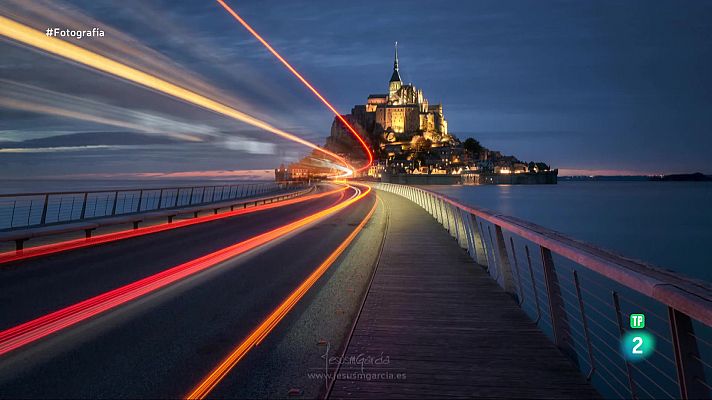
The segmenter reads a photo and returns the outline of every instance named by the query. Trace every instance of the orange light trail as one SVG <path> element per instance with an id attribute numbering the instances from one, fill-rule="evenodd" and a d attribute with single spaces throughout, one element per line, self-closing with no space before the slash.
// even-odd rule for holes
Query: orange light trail
<path id="1" fill-rule="evenodd" d="M 339 211 L 364 198 L 370 192 L 370 188 L 363 192 L 349 185 L 357 192 L 352 197 L 339 204 L 317 212 L 301 219 L 206 255 L 163 271 L 118 288 L 0 332 L 0 356 L 110 310 L 175 283 L 185 278 L 216 266 L 232 258 L 284 236 L 296 230 Z"/>
<path id="2" fill-rule="evenodd" d="M 374 203 L 369 212 L 360 223 L 349 235 L 297 288 L 255 329 L 215 368 L 185 397 L 189 399 L 204 399 L 229 373 L 247 354 L 251 349 L 259 344 L 278 324 L 310 289 L 315 283 L 330 267 L 355 238 L 369 220 L 375 211 L 378 203 Z"/>
<path id="3" fill-rule="evenodd" d="M 18 251 L 11 251 L 0 253 L 0 264 L 53 254 L 66 251 L 107 243 L 179 228 L 259 211 L 271 209 L 313 200 L 342 192 L 342 197 L 347 185 L 327 192 L 309 195 L 273 203 L 265 204 L 237 210 L 179 221 L 146 227 L 98 235 L 88 238 L 76 239 L 32 247 Z"/>
<path id="4" fill-rule="evenodd" d="M 129 81 L 220 114 L 254 126 L 326 154 L 343 165 L 345 176 L 349 176 L 353 168 L 340 156 L 300 137 L 277 128 L 266 122 L 251 116 L 245 113 L 160 78 L 57 38 L 48 36 L 44 33 L 8 18 L 0 16 L 0 34 L 13 40 L 109 74 Z"/>
<path id="5" fill-rule="evenodd" d="M 371 150 L 362 138 L 352 126 L 305 78 L 283 57 L 260 35 L 242 18 L 230 7 L 222 0 L 216 1 L 229 13 L 247 30 L 260 42 L 294 75 L 312 92 L 320 99 L 323 104 L 333 112 L 336 116 L 347 128 L 350 132 L 359 142 L 367 155 L 368 161 L 364 166 L 355 171 L 362 171 L 370 167 L 373 161 L 373 155 Z"/>

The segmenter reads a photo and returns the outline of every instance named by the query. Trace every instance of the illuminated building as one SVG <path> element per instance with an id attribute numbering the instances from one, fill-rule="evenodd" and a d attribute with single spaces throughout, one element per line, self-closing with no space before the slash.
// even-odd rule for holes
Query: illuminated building
<path id="1" fill-rule="evenodd" d="M 447 122 L 444 117 L 442 104 L 430 105 L 422 91 L 411 84 L 403 84 L 400 75 L 397 47 L 396 43 L 393 71 L 389 83 L 387 94 L 373 94 L 368 96 L 366 104 L 355 106 L 352 111 L 352 115 L 361 126 L 370 131 L 376 136 L 380 136 L 387 142 L 409 141 L 414 135 L 421 135 L 435 143 L 450 143 L 453 139 L 448 133 Z"/>
<path id="2" fill-rule="evenodd" d="M 365 104 L 354 106 L 350 114 L 341 116 L 347 120 L 372 148 L 378 148 L 387 153 L 400 146 L 402 151 L 408 151 L 413 138 L 419 136 L 429 140 L 433 147 L 456 144 L 456 139 L 448 133 L 447 121 L 444 117 L 442 104 L 430 105 L 422 91 L 411 84 L 403 84 L 400 75 L 397 47 L 396 48 L 392 73 L 388 86 L 388 94 L 370 94 Z M 352 159 L 363 157 L 358 151 L 358 146 L 342 122 L 335 117 L 325 148 L 343 154 Z"/>

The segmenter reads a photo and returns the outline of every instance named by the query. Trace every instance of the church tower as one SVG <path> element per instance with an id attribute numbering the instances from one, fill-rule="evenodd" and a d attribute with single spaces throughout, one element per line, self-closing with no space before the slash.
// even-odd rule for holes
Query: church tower
<path id="1" fill-rule="evenodd" d="M 399 69 L 397 49 L 397 42 L 395 42 L 395 50 L 394 69 L 389 84 L 389 102 L 393 101 L 397 92 L 402 86 L 402 82 L 399 73 Z"/>

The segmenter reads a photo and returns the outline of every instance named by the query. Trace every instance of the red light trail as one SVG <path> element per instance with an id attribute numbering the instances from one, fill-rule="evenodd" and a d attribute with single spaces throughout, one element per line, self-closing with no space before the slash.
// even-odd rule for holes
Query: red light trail
<path id="1" fill-rule="evenodd" d="M 370 193 L 371 189 L 367 186 L 365 192 L 349 185 L 355 192 L 352 197 L 337 205 L 325 209 L 293 222 L 214 252 L 96 296 L 0 332 L 0 356 L 41 339 L 45 337 L 148 294 L 168 286 L 187 277 L 216 266 L 223 262 L 288 234 L 302 227 L 339 211 L 364 198 Z"/>
<path id="2" fill-rule="evenodd" d="M 348 187 L 344 186 L 336 190 L 300 197 L 275 203 L 271 203 L 223 213 L 146 227 L 98 235 L 88 238 L 77 239 L 44 245 L 32 247 L 19 251 L 12 251 L 0 253 L 0 264 L 32 258 L 112 242 L 193 225 L 231 217 L 285 206 L 313 200 L 345 191 Z"/>
<path id="3" fill-rule="evenodd" d="M 285 317 L 316 282 L 330 267 L 355 238 L 369 220 L 375 211 L 378 203 L 374 203 L 369 212 L 360 223 L 340 245 L 268 316 L 219 364 L 185 397 L 189 399 L 204 399 L 229 373 L 247 354 L 251 349 L 259 344 L 279 323 Z"/>
<path id="4" fill-rule="evenodd" d="M 297 70 L 283 57 L 260 35 L 242 18 L 230 7 L 222 0 L 217 0 L 217 2 L 241 24 L 246 29 L 259 41 L 294 75 L 327 106 L 346 127 L 350 132 L 359 142 L 367 155 L 368 161 L 364 166 L 355 171 L 362 171 L 369 168 L 373 161 L 373 156 L 372 151 L 355 129 L 346 120 Z"/>

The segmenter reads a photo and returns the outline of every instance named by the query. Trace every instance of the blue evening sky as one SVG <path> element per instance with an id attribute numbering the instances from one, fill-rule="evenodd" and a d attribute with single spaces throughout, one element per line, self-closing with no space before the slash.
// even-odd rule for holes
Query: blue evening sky
<path id="1" fill-rule="evenodd" d="M 232 1 L 228 2 L 345 114 L 369 94 L 385 92 L 392 68 L 393 42 L 398 40 L 402 78 L 421 88 L 431 103 L 442 102 L 451 132 L 461 138 L 474 137 L 486 146 L 526 160 L 544 161 L 564 170 L 657 173 L 712 171 L 712 2 L 708 1 L 323 1 Z M 171 60 L 176 65 L 239 100 L 246 110 L 284 128 L 322 144 L 334 117 L 214 1 L 104 1 L 59 2 L 127 35 Z M 274 144 L 272 154 L 225 148 L 225 141 L 197 144 L 170 140 L 149 145 L 131 138 L 127 147 L 36 153 L 0 153 L 3 178 L 27 173 L 26 163 L 33 163 L 30 174 L 77 173 L 89 162 L 99 171 L 143 172 L 267 168 L 302 155 L 305 150 L 264 133 L 144 90 L 6 42 L 0 42 L 0 78 L 132 109 L 214 126 L 225 134 Z M 79 139 L 72 132 L 95 132 L 100 139 L 104 133 L 127 130 L 58 117 L 0 108 L 0 141 L 19 141 L 63 134 L 73 146 Z M 62 139 L 54 139 L 52 147 L 62 147 Z"/>

